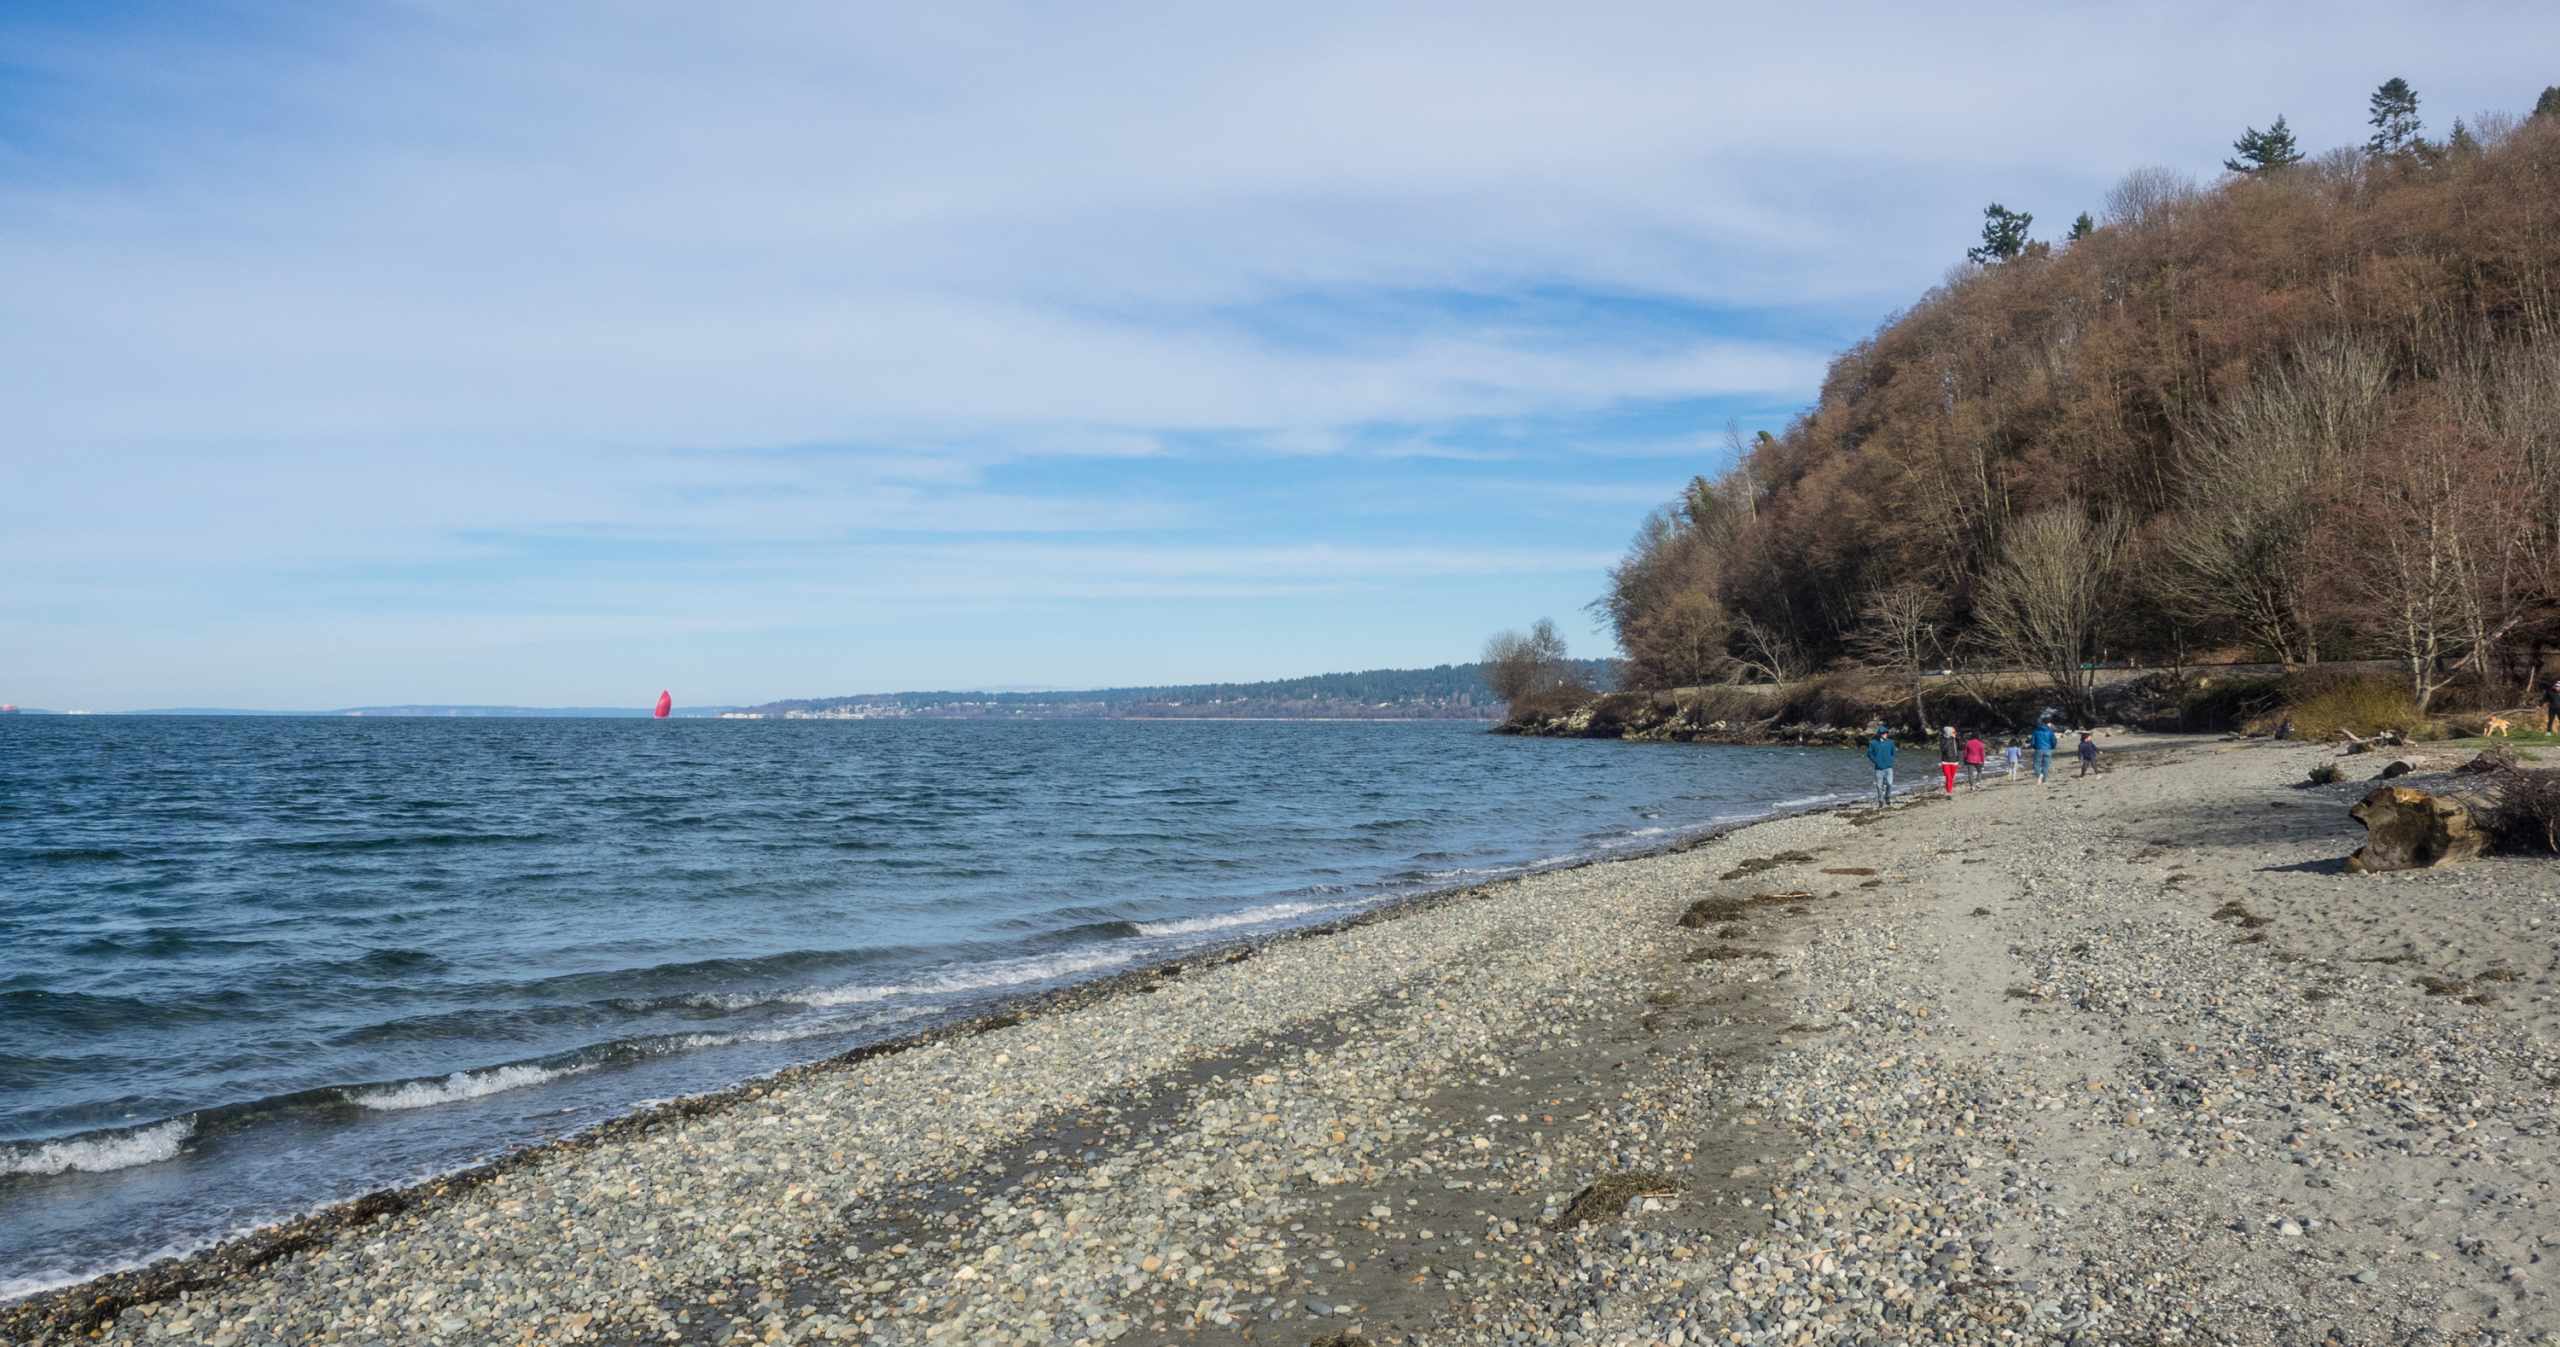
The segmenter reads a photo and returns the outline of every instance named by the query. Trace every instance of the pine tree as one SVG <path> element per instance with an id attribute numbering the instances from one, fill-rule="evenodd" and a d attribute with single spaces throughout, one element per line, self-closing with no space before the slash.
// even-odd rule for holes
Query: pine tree
<path id="1" fill-rule="evenodd" d="M 2238 157 L 2225 160 L 2224 167 L 2233 172 L 2255 175 L 2287 167 L 2302 161 L 2304 156 L 2287 124 L 2285 117 L 2280 114 L 2265 132 L 2249 126 L 2233 145 Z"/>
<path id="2" fill-rule="evenodd" d="M 2091 235 L 2095 228 L 2094 220 L 2088 212 L 2083 211 L 2075 219 L 2067 235 L 2067 241 L 2075 243 Z"/>
<path id="3" fill-rule="evenodd" d="M 2560 119 L 2560 85 L 2547 86 L 2537 100 L 2531 115 L 2538 118 L 2548 116 Z"/>
<path id="4" fill-rule="evenodd" d="M 2450 131 L 2443 147 L 2445 158 L 2462 158 L 2475 154 L 2481 149 L 2480 144 L 2461 119 L 2457 118 Z"/>
<path id="5" fill-rule="evenodd" d="M 1994 264 L 2012 260 L 2025 252 L 2028 242 L 2027 231 L 2033 220 L 2032 213 L 2010 211 L 1998 202 L 1986 206 L 1981 245 L 1968 250 L 1967 258 L 1978 263 Z"/>
<path id="6" fill-rule="evenodd" d="M 2394 77 L 2379 87 L 2369 98 L 2370 113 L 2369 122 L 2375 130 L 2367 145 L 2368 152 L 2378 156 L 2402 156 L 2423 148 L 2418 94 L 2402 78 Z"/>

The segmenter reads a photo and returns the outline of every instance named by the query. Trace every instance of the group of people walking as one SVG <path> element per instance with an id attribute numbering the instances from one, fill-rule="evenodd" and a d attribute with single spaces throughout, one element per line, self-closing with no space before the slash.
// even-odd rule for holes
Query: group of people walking
<path id="1" fill-rule="evenodd" d="M 1956 725 L 1943 725 L 1939 738 L 1939 760 L 1944 794 L 1953 796 L 1961 772 L 1971 789 L 1981 789 L 1981 778 L 1994 750 L 1979 734 L 1961 738 Z M 1998 750 L 2011 780 L 2017 778 L 2022 760 L 2031 752 L 2034 775 L 2039 785 L 2049 784 L 2054 755 L 2059 746 L 2059 733 L 2049 721 L 2039 721 L 2023 743 L 2013 736 Z M 1892 804 L 1897 746 L 1886 726 L 1877 725 L 1865 750 L 1874 771 L 1878 808 Z M 2092 732 L 2081 730 L 2076 751 L 2083 777 L 2097 772 L 2097 749 Z"/>

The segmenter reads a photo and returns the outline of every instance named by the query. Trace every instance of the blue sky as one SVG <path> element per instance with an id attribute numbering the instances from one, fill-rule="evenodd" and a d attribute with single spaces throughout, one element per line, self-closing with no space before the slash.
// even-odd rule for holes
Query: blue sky
<path id="1" fill-rule="evenodd" d="M 0 4 L 0 700 L 60 708 L 389 702 L 642 703 L 664 685 L 695 704 L 913 687 L 1188 681 L 1468 659 L 1491 630 L 1552 614 L 1586 654 L 1608 650 L 1583 608 L 1644 509 L 1722 461 L 1725 426 L 1775 427 L 1812 396 L 1826 357 L 1946 274 L 1992 198 L 2034 211 L 2047 238 L 2129 169 L 2161 164 L 2209 178 L 2239 128 L 2284 114 L 2315 149 L 2361 139 L 2364 92 L 2394 74 L 2420 89 L 2430 121 L 2525 107 L 2560 74 L 2560 12 L 2549 6 L 2265 6 L 1807 6 L 1299 5 L 1252 15 L 1220 7 L 583 4 Z"/>

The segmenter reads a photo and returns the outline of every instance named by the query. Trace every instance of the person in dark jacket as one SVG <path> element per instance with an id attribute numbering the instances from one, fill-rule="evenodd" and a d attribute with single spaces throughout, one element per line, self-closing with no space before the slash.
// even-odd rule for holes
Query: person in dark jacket
<path id="1" fill-rule="evenodd" d="M 1878 809 L 1887 808 L 1891 805 L 1896 746 L 1887 729 L 1879 724 L 1866 748 L 1866 754 L 1875 772 L 1875 785 Z"/>
<path id="2" fill-rule="evenodd" d="M 2560 731 L 2560 677 L 2554 677 L 2545 689 L 2544 702 L 2546 710 L 2546 722 L 2544 733 L 2548 734 Z"/>
<path id="3" fill-rule="evenodd" d="M 1952 797 L 1956 783 L 1962 752 L 1959 742 L 1957 726 L 1950 724 L 1943 727 L 1940 739 L 1940 761 L 1944 791 L 1947 796 Z"/>
<path id="4" fill-rule="evenodd" d="M 2091 732 L 2081 731 L 2077 747 L 2077 754 L 2080 765 L 2079 776 L 2085 777 L 2098 771 L 2097 763 L 2098 751 Z"/>

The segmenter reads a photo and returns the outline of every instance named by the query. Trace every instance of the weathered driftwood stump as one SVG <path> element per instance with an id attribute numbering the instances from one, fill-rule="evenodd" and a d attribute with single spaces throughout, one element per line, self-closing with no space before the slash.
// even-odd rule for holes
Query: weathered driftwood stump
<path id="1" fill-rule="evenodd" d="M 2349 812 L 2368 829 L 2368 841 L 2345 860 L 2351 873 L 2370 873 L 2449 865 L 2478 857 L 2489 841 L 2462 804 L 2409 788 L 2385 786 L 2370 793 Z"/>

